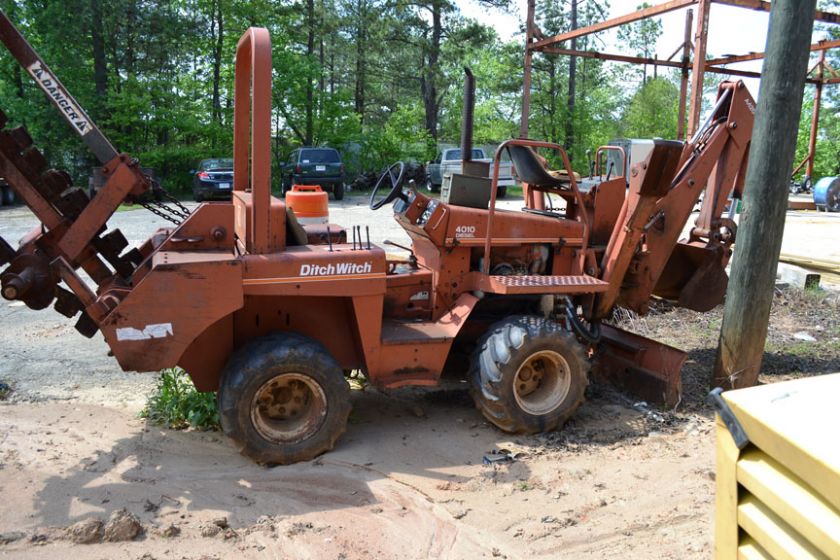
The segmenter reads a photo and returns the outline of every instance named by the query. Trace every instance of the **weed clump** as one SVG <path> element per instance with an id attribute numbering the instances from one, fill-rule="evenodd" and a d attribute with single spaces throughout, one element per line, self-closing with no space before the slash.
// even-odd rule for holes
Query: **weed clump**
<path id="1" fill-rule="evenodd" d="M 141 417 L 147 418 L 153 423 L 175 429 L 181 429 L 192 428 L 202 430 L 215 430 L 219 428 L 219 418 L 215 392 L 199 392 L 185 371 L 177 367 L 162 370 L 156 388 L 149 398 L 145 407 L 141 413 Z"/>

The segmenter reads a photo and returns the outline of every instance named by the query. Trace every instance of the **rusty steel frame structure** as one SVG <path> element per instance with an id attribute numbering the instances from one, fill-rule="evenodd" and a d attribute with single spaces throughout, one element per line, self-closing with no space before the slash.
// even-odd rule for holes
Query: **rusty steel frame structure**
<path id="1" fill-rule="evenodd" d="M 598 23 L 552 36 L 544 36 L 535 23 L 535 0 L 528 0 L 525 44 L 522 109 L 520 125 L 520 138 L 528 138 L 533 55 L 538 52 L 635 64 L 647 64 L 681 69 L 681 76 L 677 138 L 681 140 L 693 136 L 699 126 L 703 93 L 702 84 L 706 73 L 724 74 L 732 76 L 760 78 L 762 73 L 729 68 L 724 65 L 763 59 L 765 54 L 756 52 L 743 55 L 731 55 L 706 61 L 706 50 L 709 28 L 710 5 L 718 4 L 769 12 L 771 3 L 760 0 L 672 0 Z M 696 6 L 699 13 L 694 27 L 694 12 L 690 9 L 686 12 L 685 41 L 666 59 L 640 57 L 564 48 L 559 46 L 564 42 L 670 12 Z M 840 47 L 840 40 L 824 40 L 811 45 L 810 50 L 820 52 L 819 61 L 809 72 L 806 82 L 816 85 L 808 155 L 794 170 L 794 175 L 807 164 L 806 175 L 812 176 L 822 93 L 824 85 L 840 83 L 840 71 L 834 70 L 826 63 L 825 54 L 827 50 Z M 840 14 L 816 10 L 815 20 L 831 24 L 840 24 Z M 685 128 L 687 100 L 689 104 L 687 133 Z M 673 60 L 681 50 L 681 60 Z"/>

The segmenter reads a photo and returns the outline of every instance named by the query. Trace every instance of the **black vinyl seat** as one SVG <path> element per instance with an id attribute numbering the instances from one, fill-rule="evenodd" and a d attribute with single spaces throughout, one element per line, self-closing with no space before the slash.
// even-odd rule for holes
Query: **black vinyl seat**
<path id="1" fill-rule="evenodd" d="M 545 188 L 568 189 L 569 185 L 568 178 L 563 179 L 556 177 L 548 172 L 532 148 L 527 146 L 513 145 L 509 145 L 507 148 L 518 176 L 523 182 L 538 188 Z"/>

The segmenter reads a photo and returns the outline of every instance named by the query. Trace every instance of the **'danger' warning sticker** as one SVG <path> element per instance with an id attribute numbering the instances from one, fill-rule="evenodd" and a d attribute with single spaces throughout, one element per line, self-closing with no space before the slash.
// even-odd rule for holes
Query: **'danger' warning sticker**
<path id="1" fill-rule="evenodd" d="M 55 77 L 37 61 L 28 67 L 27 69 L 38 84 L 61 110 L 65 113 L 74 128 L 83 136 L 92 130 L 92 126 L 81 109 L 73 101 L 63 88 Z"/>

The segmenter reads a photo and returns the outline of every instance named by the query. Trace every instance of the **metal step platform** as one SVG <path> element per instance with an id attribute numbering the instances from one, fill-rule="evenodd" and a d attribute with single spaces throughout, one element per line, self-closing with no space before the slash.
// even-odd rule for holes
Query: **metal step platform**
<path id="1" fill-rule="evenodd" d="M 479 283 L 482 290 L 489 293 L 510 295 L 511 294 L 578 294 L 603 292 L 608 289 L 609 283 L 587 275 L 507 275 L 503 276 L 491 275 L 481 278 Z"/>

